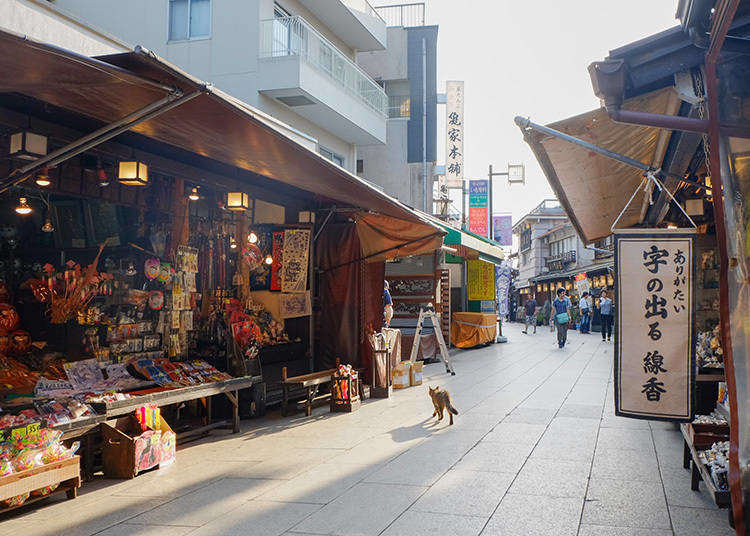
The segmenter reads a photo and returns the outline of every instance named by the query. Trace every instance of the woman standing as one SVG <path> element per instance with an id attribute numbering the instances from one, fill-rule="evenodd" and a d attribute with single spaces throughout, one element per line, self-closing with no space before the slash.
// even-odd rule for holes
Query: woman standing
<path id="1" fill-rule="evenodd" d="M 569 312 L 570 304 L 569 300 L 565 297 L 565 288 L 558 288 L 556 292 L 557 296 L 552 305 L 554 313 L 554 323 L 557 329 L 558 348 L 563 348 L 567 340 L 567 333 L 570 320 Z"/>
<path id="2" fill-rule="evenodd" d="M 610 341 L 611 339 L 613 318 L 612 317 L 612 299 L 608 297 L 608 290 L 602 290 L 599 303 L 601 322 L 601 328 L 602 340 Z"/>

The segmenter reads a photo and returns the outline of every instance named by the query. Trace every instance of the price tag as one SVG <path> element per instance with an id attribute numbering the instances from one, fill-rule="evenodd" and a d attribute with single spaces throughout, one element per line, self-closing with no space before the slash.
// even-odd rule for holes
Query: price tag
<path id="1" fill-rule="evenodd" d="M 26 426 L 26 431 L 28 435 L 34 434 L 39 432 L 41 429 L 41 422 L 33 422 L 35 423 L 31 423 Z"/>

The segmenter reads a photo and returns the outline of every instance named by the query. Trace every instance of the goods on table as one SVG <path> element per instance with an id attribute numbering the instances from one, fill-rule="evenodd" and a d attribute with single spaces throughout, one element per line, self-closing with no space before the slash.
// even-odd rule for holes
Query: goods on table
<path id="1" fill-rule="evenodd" d="M 162 386 L 188 386 L 231 379 L 231 375 L 219 371 L 205 361 L 199 360 L 187 362 L 172 362 L 165 358 L 154 360 L 138 360 L 131 363 L 136 372 Z"/>
<path id="2" fill-rule="evenodd" d="M 713 444 L 711 448 L 707 450 L 699 452 L 699 456 L 702 462 L 708 467 L 713 481 L 717 489 L 721 491 L 725 491 L 729 489 L 728 483 L 729 453 L 729 441 L 721 441 Z"/>
<path id="3" fill-rule="evenodd" d="M 0 445 L 0 477 L 46 465 L 72 457 L 78 448 L 78 442 L 68 449 L 60 442 L 61 432 L 47 428 L 43 428 L 36 432 L 21 436 L 13 437 Z M 20 506 L 31 496 L 37 497 L 47 495 L 56 489 L 60 483 L 54 483 L 38 489 L 8 498 L 0 502 L 3 507 L 7 508 Z"/>
<path id="4" fill-rule="evenodd" d="M 711 414 L 707 415 L 696 415 L 693 421 L 693 424 L 703 424 L 724 425 L 728 425 L 727 421 L 721 414 L 714 410 Z"/>
<path id="5" fill-rule="evenodd" d="M 702 332 L 698 333 L 696 345 L 696 354 L 699 367 L 708 368 L 723 368 L 723 351 L 721 346 L 720 333 L 720 326 L 717 325 L 712 331 Z"/>

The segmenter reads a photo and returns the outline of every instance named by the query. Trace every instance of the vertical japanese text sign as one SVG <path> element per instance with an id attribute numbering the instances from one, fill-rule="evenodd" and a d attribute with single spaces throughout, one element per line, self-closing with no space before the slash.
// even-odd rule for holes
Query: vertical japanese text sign
<path id="1" fill-rule="evenodd" d="M 472 232 L 482 236 L 487 236 L 487 222 L 488 200 L 488 181 L 485 179 L 469 180 L 469 230 Z"/>
<path id="2" fill-rule="evenodd" d="M 464 81 L 446 81 L 446 141 L 445 174 L 446 183 L 448 188 L 462 188 L 464 179 L 463 156 L 464 102 Z"/>
<path id="3" fill-rule="evenodd" d="M 694 317 L 694 233 L 681 229 L 670 231 L 659 229 L 628 230 L 615 231 L 616 293 L 614 304 L 617 316 L 615 339 L 615 415 L 626 417 L 687 422 L 692 420 L 695 350 Z"/>

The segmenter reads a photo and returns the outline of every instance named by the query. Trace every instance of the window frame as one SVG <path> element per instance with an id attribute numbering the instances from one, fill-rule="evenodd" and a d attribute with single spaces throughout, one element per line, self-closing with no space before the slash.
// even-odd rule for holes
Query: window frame
<path id="1" fill-rule="evenodd" d="M 323 156 L 330 161 L 338 165 L 343 168 L 345 168 L 346 158 L 330 149 L 327 148 L 319 144 L 318 153 Z"/>
<path id="2" fill-rule="evenodd" d="M 186 22 L 187 26 L 186 31 L 187 38 L 180 38 L 172 39 L 172 22 L 171 11 L 174 0 L 168 0 L 167 5 L 167 43 L 181 43 L 193 41 L 207 40 L 212 38 L 212 30 L 213 0 L 208 0 L 209 7 L 208 10 L 208 15 L 209 27 L 208 34 L 199 36 L 191 37 L 190 34 L 190 16 L 193 0 L 186 0 L 188 8 Z"/>

